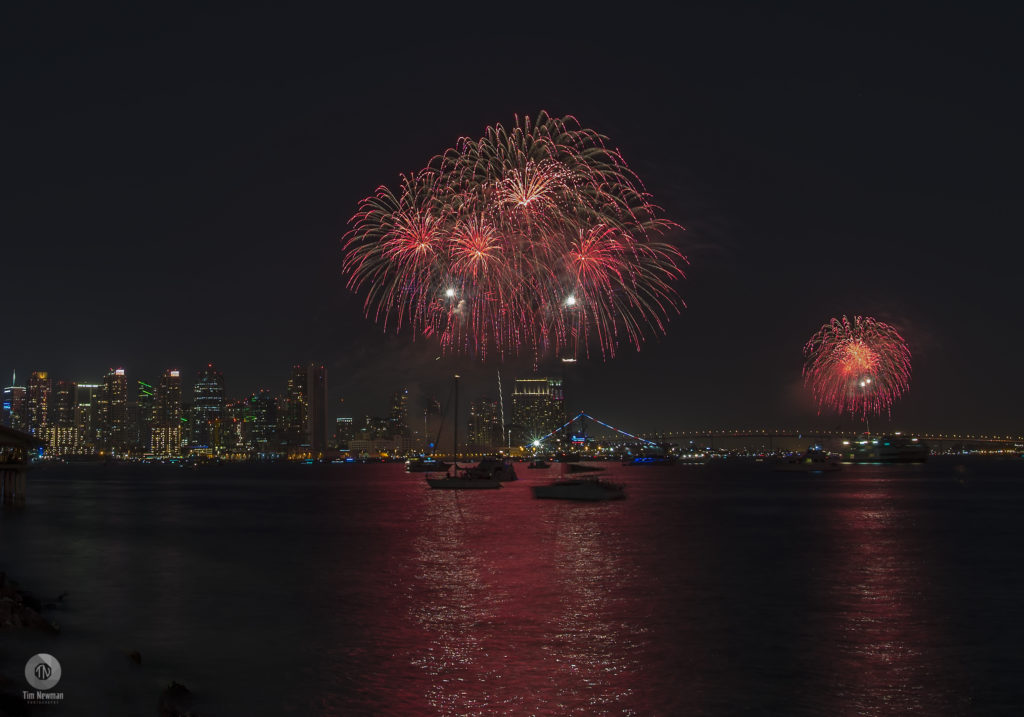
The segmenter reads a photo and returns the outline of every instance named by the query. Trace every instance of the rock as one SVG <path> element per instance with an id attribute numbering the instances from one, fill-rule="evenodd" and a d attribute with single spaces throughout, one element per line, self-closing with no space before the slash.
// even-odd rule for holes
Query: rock
<path id="1" fill-rule="evenodd" d="M 55 633 L 59 632 L 59 626 L 47 620 L 39 614 L 38 600 L 20 591 L 16 583 L 8 578 L 5 573 L 0 572 L 0 629 L 7 629 L 25 627 Z"/>
<path id="2" fill-rule="evenodd" d="M 162 691 L 158 705 L 158 717 L 196 717 L 191 710 L 193 698 L 191 692 L 183 685 L 173 681 Z"/>

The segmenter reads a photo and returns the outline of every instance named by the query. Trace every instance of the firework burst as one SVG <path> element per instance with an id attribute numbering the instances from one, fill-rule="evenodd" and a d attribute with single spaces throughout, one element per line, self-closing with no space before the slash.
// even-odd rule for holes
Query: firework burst
<path id="1" fill-rule="evenodd" d="M 662 236 L 679 225 L 661 217 L 639 180 L 617 152 L 604 146 L 605 138 L 569 117 L 558 119 L 541 112 L 536 121 L 518 118 L 508 130 L 500 124 L 488 128 L 479 140 L 464 138 L 417 173 L 402 177 L 397 192 L 384 186 L 361 202 L 343 242 L 343 269 L 349 289 L 364 294 L 366 314 L 385 327 L 439 338 L 443 349 L 482 357 L 515 353 L 587 355 L 595 348 L 602 357 L 613 357 L 623 343 L 638 348 L 651 333 L 664 333 L 668 316 L 683 304 L 671 285 L 683 275 L 684 256 Z"/>
<path id="2" fill-rule="evenodd" d="M 893 327 L 869 317 L 855 316 L 852 322 L 844 316 L 841 320 L 834 318 L 818 330 L 805 345 L 803 351 L 805 359 L 803 370 L 804 381 L 811 389 L 820 409 L 827 406 L 840 413 L 847 412 L 865 417 L 871 414 L 889 414 L 893 402 L 908 390 L 911 372 L 911 355 L 904 340 Z"/>

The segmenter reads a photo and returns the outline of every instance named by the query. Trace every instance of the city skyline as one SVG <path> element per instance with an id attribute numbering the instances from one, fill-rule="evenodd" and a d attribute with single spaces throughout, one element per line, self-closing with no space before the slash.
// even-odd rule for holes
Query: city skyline
<path id="1" fill-rule="evenodd" d="M 431 393 L 456 371 L 484 386 L 499 368 L 522 376 L 533 367 L 532 354 L 480 365 L 443 354 L 437 342 L 408 332 L 385 334 L 366 317 L 362 300 L 343 286 L 341 240 L 360 199 L 428 161 L 433 154 L 516 115 L 571 115 L 610 138 L 670 218 L 684 227 L 677 244 L 690 261 L 676 287 L 686 306 L 636 352 L 624 346 L 614 359 L 581 361 L 576 370 L 590 397 L 579 407 L 649 431 L 667 424 L 794 423 L 841 420 L 818 412 L 801 383 L 801 346 L 830 316 L 871 315 L 899 329 L 913 356 L 909 388 L 892 408 L 893 424 L 932 430 L 1024 431 L 1024 387 L 1015 379 L 1020 303 L 1013 291 L 1022 250 L 1015 238 L 1021 140 L 1014 121 L 1022 100 L 1008 92 L 1007 25 L 981 22 L 950 39 L 956 16 L 940 8 L 927 17 L 889 12 L 881 30 L 873 17 L 794 17 L 753 10 L 721 17 L 709 10 L 697 19 L 729 25 L 728 39 L 686 35 L 661 44 L 628 37 L 612 55 L 593 37 L 516 34 L 517 53 L 496 53 L 478 66 L 450 47 L 430 48 L 431 66 L 407 61 L 431 45 L 427 39 L 366 41 L 343 30 L 344 43 L 325 29 L 317 41 L 278 34 L 270 11 L 257 9 L 242 15 L 207 11 L 200 22 L 133 28 L 131 16 L 114 18 L 84 40 L 73 23 L 25 22 L 10 49 L 24 60 L 17 75 L 8 176 L 19 178 L 4 200 L 11 241 L 5 248 L 7 299 L 22 322 L 22 340 L 4 343 L 0 364 L 29 371 L 44 365 L 56 376 L 89 376 L 112 359 L 153 378 L 168 365 L 198 367 L 213 357 L 231 374 L 231 391 L 254 392 L 278 366 L 316 358 L 335 376 L 330 399 L 367 407 L 387 400 L 386 377 L 401 374 Z M 552 69 L 552 47 L 560 57 L 604 57 L 601 71 L 580 71 L 571 83 Z M 34 316 L 62 317 L 72 304 L 86 310 L 61 321 L 59 332 Z M 455 76 L 472 91 L 432 91 Z M 42 272 L 36 251 L 42 245 L 51 259 Z M 273 58 L 254 37 L 273 37 Z M 227 57 L 221 38 L 238 43 Z"/>
<path id="2" fill-rule="evenodd" d="M 579 382 L 562 368 L 550 367 L 550 371 L 532 370 L 523 376 L 504 372 L 505 387 L 499 393 L 498 372 L 489 382 L 476 373 L 476 382 L 460 378 L 465 387 L 460 398 L 460 428 L 465 446 L 485 447 L 483 442 L 472 438 L 492 430 L 497 421 L 507 424 L 505 436 L 489 446 L 496 449 L 506 445 L 522 447 L 584 408 L 576 403 L 600 404 Z M 450 398 L 451 374 L 433 382 L 403 382 L 400 377 L 387 377 L 380 389 L 381 400 L 353 403 L 343 399 L 324 402 L 319 419 L 324 425 L 321 443 L 334 448 L 335 428 L 344 420 L 358 433 L 361 421 L 380 421 L 391 426 L 397 421 L 412 435 L 417 441 L 403 444 L 402 451 L 427 449 L 438 426 L 432 417 L 429 429 L 419 430 L 417 422 L 451 409 L 444 397 Z M 876 415 L 866 425 L 861 418 L 848 412 L 841 416 L 822 414 L 807 415 L 803 421 L 759 422 L 743 416 L 717 424 L 705 421 L 670 423 L 639 429 L 631 421 L 600 414 L 642 436 L 686 436 L 703 432 L 742 433 L 804 431 L 851 433 L 866 430 L 881 433 L 897 431 L 938 436 L 988 437 L 1021 439 L 1023 432 L 1006 429 L 976 429 L 966 426 L 919 427 Z M 186 435 L 166 430 L 175 424 L 167 419 L 169 409 L 160 399 L 167 391 L 166 380 L 177 380 L 178 411 L 195 410 L 194 396 L 209 371 L 216 371 L 224 387 L 224 374 L 212 361 L 193 371 L 194 383 L 181 383 L 190 371 L 164 368 L 155 385 L 136 377 L 125 367 L 109 368 L 104 376 L 124 376 L 126 408 L 142 408 L 144 391 L 151 390 L 149 409 L 154 412 L 152 427 L 160 429 L 162 443 L 174 446 L 196 444 Z M 289 399 L 296 369 L 301 369 L 304 384 L 306 365 L 292 363 L 290 377 L 285 371 L 273 381 L 280 385 L 277 392 L 266 383 L 250 392 L 230 392 L 221 387 L 220 406 L 267 397 L 276 401 Z M 540 409 L 543 418 L 523 418 L 531 409 L 516 404 L 520 385 L 544 383 L 546 395 L 556 396 L 557 410 Z M 87 404 L 94 401 L 93 393 L 104 385 L 73 380 L 50 371 L 28 372 L 30 385 L 38 373 L 51 387 L 45 395 L 51 411 L 60 410 L 53 397 L 62 383 L 88 394 Z M 19 399 L 27 416 L 32 412 L 31 387 L 11 385 L 0 387 L 3 394 L 0 424 L 11 426 L 3 414 L 11 412 L 9 389 L 20 388 Z M 76 411 L 81 398 L 77 395 L 65 410 Z M 493 418 L 482 418 L 484 407 L 495 412 Z M 397 396 L 402 395 L 401 413 L 395 413 Z M 298 422 L 306 427 L 308 419 L 304 409 Z M 408 389 L 429 384 L 432 390 Z M 484 428 L 475 427 L 475 422 L 484 421 Z M 161 455 L 154 446 L 152 454 Z"/>

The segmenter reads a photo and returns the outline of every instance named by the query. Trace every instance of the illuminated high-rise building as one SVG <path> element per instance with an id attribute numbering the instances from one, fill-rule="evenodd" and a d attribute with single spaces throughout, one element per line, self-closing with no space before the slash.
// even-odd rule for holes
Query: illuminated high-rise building
<path id="1" fill-rule="evenodd" d="M 328 448 L 327 373 L 324 365 L 310 364 L 307 370 L 307 433 L 311 450 L 314 457 L 322 456 Z"/>
<path id="2" fill-rule="evenodd" d="M 124 368 L 116 368 L 109 371 L 104 377 L 98 400 L 98 417 L 97 443 L 101 452 L 118 456 L 127 455 L 132 444 L 128 406 L 128 387 L 126 374 Z"/>
<path id="3" fill-rule="evenodd" d="M 276 453 L 278 448 L 278 403 L 276 397 L 266 390 L 261 390 L 251 395 L 249 399 L 249 407 L 247 421 L 246 441 L 251 451 L 257 455 L 265 457 Z"/>
<path id="4" fill-rule="evenodd" d="M 199 372 L 197 381 L 194 387 L 190 426 L 190 448 L 191 452 L 213 455 L 218 454 L 223 446 L 221 440 L 221 429 L 225 414 L 225 399 L 223 374 L 209 365 Z"/>
<path id="5" fill-rule="evenodd" d="M 49 405 L 52 387 L 51 379 L 46 371 L 37 371 L 32 373 L 29 379 L 27 392 L 28 432 L 44 440 L 49 422 Z"/>
<path id="6" fill-rule="evenodd" d="M 408 389 L 404 388 L 392 394 L 391 407 L 389 415 L 389 420 L 391 435 L 408 438 L 410 434 L 410 429 L 408 423 Z"/>
<path id="7" fill-rule="evenodd" d="M 76 431 L 76 454 L 83 455 L 94 454 L 97 449 L 97 435 L 99 423 L 98 415 L 100 391 L 103 385 L 81 382 L 75 384 L 75 415 L 74 420 Z"/>
<path id="8" fill-rule="evenodd" d="M 517 445 L 524 445 L 550 432 L 565 422 L 564 397 L 562 391 L 562 379 L 558 377 L 535 377 L 537 378 L 516 379 L 512 396 L 512 442 Z"/>
<path id="9" fill-rule="evenodd" d="M 335 446 L 343 450 L 348 449 L 349 443 L 354 437 L 354 426 L 352 417 L 340 417 L 336 419 L 335 434 Z"/>
<path id="10" fill-rule="evenodd" d="M 47 452 L 52 455 L 63 456 L 76 454 L 78 450 L 77 430 L 75 420 L 76 385 L 72 382 L 66 381 L 58 381 L 53 387 L 49 408 L 49 418 L 45 433 L 45 439 L 47 443 Z"/>
<path id="11" fill-rule="evenodd" d="M 501 446 L 503 442 L 500 410 L 498 401 L 489 397 L 481 397 L 471 402 L 470 407 L 468 429 L 468 441 L 470 446 L 479 450 L 489 450 Z"/>
<path id="12" fill-rule="evenodd" d="M 183 426 L 182 415 L 180 370 L 168 369 L 164 373 L 159 382 L 154 393 L 152 420 L 150 431 L 151 453 L 156 456 L 168 458 L 179 457 L 181 453 Z"/>
<path id="13" fill-rule="evenodd" d="M 307 368 L 302 365 L 294 365 L 288 382 L 285 396 L 283 402 L 283 414 L 281 421 L 282 441 L 289 453 L 296 454 L 303 448 L 308 448 L 309 444 L 308 430 L 308 406 L 307 391 L 308 375 Z"/>
<path id="14" fill-rule="evenodd" d="M 26 431 L 28 426 L 26 387 L 16 385 L 16 374 L 12 373 L 12 381 L 11 385 L 3 388 L 0 397 L 0 425 L 21 431 Z"/>
<path id="15" fill-rule="evenodd" d="M 152 438 L 151 432 L 153 424 L 155 397 L 155 389 L 153 385 L 145 381 L 137 380 L 137 396 L 136 400 L 137 410 L 137 444 L 143 453 L 151 452 Z"/>

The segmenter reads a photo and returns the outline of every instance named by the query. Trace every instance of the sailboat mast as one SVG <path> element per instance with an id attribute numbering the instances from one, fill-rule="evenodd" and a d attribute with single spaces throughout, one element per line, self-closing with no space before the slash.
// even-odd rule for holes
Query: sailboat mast
<path id="1" fill-rule="evenodd" d="M 458 438 L 459 412 L 459 399 L 458 388 L 460 375 L 456 374 L 454 377 L 454 414 L 453 437 L 453 461 L 457 469 L 458 451 Z"/>
<path id="2" fill-rule="evenodd" d="M 506 432 L 503 402 L 503 395 L 500 368 L 497 371 L 499 402 L 499 409 L 501 417 L 502 437 L 504 437 Z"/>

